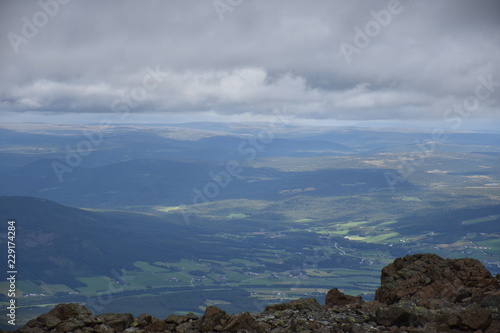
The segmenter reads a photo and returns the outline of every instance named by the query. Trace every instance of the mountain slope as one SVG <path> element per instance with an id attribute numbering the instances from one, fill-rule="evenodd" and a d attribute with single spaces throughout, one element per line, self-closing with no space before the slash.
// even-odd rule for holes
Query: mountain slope
<path id="1" fill-rule="evenodd" d="M 201 249 L 196 244 L 189 227 L 171 223 L 157 217 L 133 213 L 111 212 L 93 212 L 64 206 L 44 199 L 29 197 L 0 197 L 0 221 L 16 220 L 16 239 L 18 262 L 18 270 L 23 273 L 22 279 L 41 281 L 48 283 L 62 283 L 72 286 L 79 285 L 75 277 L 88 276 L 109 275 L 113 269 L 120 269 L 137 260 L 165 260 L 178 257 L 179 251 L 191 251 L 198 256 Z M 7 245 L 4 237 L 1 241 L 2 249 Z M 194 246 L 186 247 L 191 241 Z"/>

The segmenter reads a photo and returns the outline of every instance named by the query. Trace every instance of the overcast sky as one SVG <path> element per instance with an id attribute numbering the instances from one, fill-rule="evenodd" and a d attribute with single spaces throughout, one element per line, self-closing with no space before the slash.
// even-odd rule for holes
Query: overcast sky
<path id="1" fill-rule="evenodd" d="M 500 1 L 464 1 L 458 0 L 397 2 L 393 1 L 275 0 L 85 1 L 74 0 L 4 1 L 0 2 L 0 112 L 10 121 L 14 115 L 59 114 L 69 120 L 74 115 L 130 112 L 132 119 L 151 113 L 161 113 L 168 119 L 188 119 L 197 120 L 216 115 L 233 119 L 256 119 L 270 114 L 273 109 L 286 109 L 288 114 L 298 119 L 372 121 L 410 120 L 421 121 L 458 117 L 471 120 L 478 118 L 498 120 L 500 115 Z"/>

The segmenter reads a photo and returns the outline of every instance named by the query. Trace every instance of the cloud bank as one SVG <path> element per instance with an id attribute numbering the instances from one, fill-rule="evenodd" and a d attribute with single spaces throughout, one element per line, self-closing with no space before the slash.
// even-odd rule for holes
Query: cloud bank
<path id="1" fill-rule="evenodd" d="M 303 119 L 377 120 L 440 120 L 449 111 L 472 118 L 500 117 L 500 3 L 496 1 L 445 0 L 441 1 L 336 1 L 324 0 L 302 1 L 255 0 L 175 1 L 81 1 L 55 0 L 23 1 L 7 0 L 0 4 L 0 30 L 3 34 L 0 49 L 0 112 L 108 113 L 126 109 L 130 113 L 195 114 L 206 113 L 235 116 L 245 114 L 266 115 L 276 108 L 286 107 L 290 114 Z"/>

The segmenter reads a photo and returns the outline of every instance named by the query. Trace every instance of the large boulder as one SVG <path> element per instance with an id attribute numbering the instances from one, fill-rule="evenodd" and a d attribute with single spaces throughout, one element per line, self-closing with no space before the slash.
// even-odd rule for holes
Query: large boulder
<path id="1" fill-rule="evenodd" d="M 208 331 L 221 330 L 223 326 L 228 322 L 229 316 L 226 312 L 215 306 L 208 306 L 205 311 L 204 315 L 201 319 L 200 326 L 200 331 Z"/>
<path id="2" fill-rule="evenodd" d="M 353 304 L 362 304 L 363 302 L 361 296 L 355 296 L 347 295 L 343 293 L 337 288 L 332 288 L 334 289 L 329 290 L 325 298 L 325 305 L 328 307 L 339 306 L 343 306 Z"/>
<path id="3" fill-rule="evenodd" d="M 418 254 L 398 258 L 394 262 L 383 268 L 381 276 L 381 287 L 376 291 L 375 300 L 387 304 L 393 304 L 402 299 L 411 298 L 434 299 L 446 300 L 453 303 L 457 303 L 474 297 L 476 301 L 499 289 L 500 283 L 478 260 L 469 258 L 457 259 L 444 259 L 434 254 Z"/>
<path id="4" fill-rule="evenodd" d="M 400 327 L 404 326 L 423 327 L 430 324 L 434 324 L 440 327 L 441 331 L 461 330 L 468 331 L 484 330 L 488 328 L 492 322 L 492 313 L 491 309 L 481 307 L 476 304 L 470 304 L 466 306 L 448 303 L 448 306 L 438 309 L 432 309 L 425 306 L 426 304 L 420 300 L 412 300 L 406 299 L 395 304 L 378 307 L 372 315 L 372 319 L 378 324 L 387 327 L 395 326 Z"/>
<path id="5" fill-rule="evenodd" d="M 56 317 L 62 321 L 67 320 L 71 318 L 82 318 L 87 317 L 92 315 L 92 312 L 83 306 L 79 304 L 73 303 L 62 303 L 64 304 L 59 304 L 50 311 L 49 314 Z"/>

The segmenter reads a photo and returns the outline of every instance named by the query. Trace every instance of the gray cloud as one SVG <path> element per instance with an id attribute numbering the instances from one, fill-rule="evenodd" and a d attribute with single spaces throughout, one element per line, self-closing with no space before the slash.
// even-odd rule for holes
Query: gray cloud
<path id="1" fill-rule="evenodd" d="M 0 48 L 0 112 L 12 111 L 104 113 L 127 109 L 131 113 L 177 113 L 201 112 L 234 115 L 246 113 L 267 114 L 274 108 L 286 106 L 290 113 L 300 118 L 360 120 L 367 119 L 441 119 L 446 110 L 474 95 L 482 77 L 493 81 L 493 91 L 480 90 L 490 95 L 471 107 L 466 117 L 499 117 L 500 83 L 500 2 L 493 0 L 468 1 L 460 0 L 396 2 L 392 1 L 334 1 L 324 0 L 302 1 L 255 0 L 177 1 L 84 1 L 42 0 L 32 2 L 8 0 L 1 3 L 0 26 L 2 37 Z M 365 32 L 370 27 L 367 46 L 356 44 L 356 27 Z M 340 45 L 356 47 L 348 62 Z M 390 13 L 390 8 L 397 8 L 397 13 L 380 17 L 376 24 L 373 13 Z M 148 68 L 157 70 L 158 85 L 149 79 Z M 26 20 L 36 28 L 29 30 Z M 227 7 L 215 7 L 223 2 Z"/>

